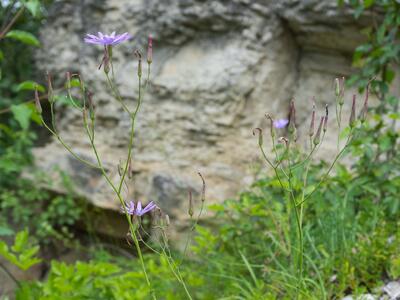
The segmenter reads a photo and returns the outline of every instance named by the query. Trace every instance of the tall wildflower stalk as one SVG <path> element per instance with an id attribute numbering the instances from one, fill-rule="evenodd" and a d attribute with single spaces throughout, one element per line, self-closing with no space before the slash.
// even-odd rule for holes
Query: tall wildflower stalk
<path id="1" fill-rule="evenodd" d="M 310 120 L 310 126 L 308 131 L 308 135 L 310 142 L 310 146 L 309 150 L 303 153 L 299 152 L 299 148 L 296 143 L 298 137 L 296 123 L 296 110 L 294 100 L 291 100 L 289 118 L 287 128 L 288 137 L 281 137 L 277 138 L 277 131 L 285 127 L 287 122 L 275 121 L 270 115 L 266 115 L 270 122 L 271 127 L 270 132 L 272 147 L 272 156 L 271 159 L 264 148 L 263 132 L 261 128 L 257 128 L 253 131 L 253 135 L 258 135 L 258 145 L 263 159 L 269 167 L 273 170 L 281 188 L 286 193 L 291 205 L 290 206 L 295 218 L 297 242 L 297 245 L 292 247 L 294 255 L 294 264 L 297 274 L 297 290 L 296 297 L 298 298 L 302 292 L 304 287 L 303 271 L 304 267 L 304 244 L 303 219 L 307 201 L 311 200 L 313 195 L 317 191 L 327 178 L 335 165 L 348 147 L 353 137 L 354 129 L 365 120 L 368 108 L 368 88 L 362 111 L 361 109 L 360 118 L 356 120 L 356 100 L 355 95 L 353 96 L 350 119 L 346 127 L 342 132 L 342 108 L 344 104 L 344 78 L 340 79 L 336 79 L 336 88 L 335 92 L 336 100 L 336 116 L 339 133 L 337 145 L 338 149 L 327 169 L 323 172 L 316 184 L 310 186 L 309 179 L 309 169 L 312 161 L 324 140 L 328 127 L 328 104 L 316 123 L 316 111 L 314 102 Z M 340 149 L 340 135 L 345 133 L 346 139 L 344 144 Z M 296 185 L 293 183 L 299 181 L 295 175 L 301 173 L 301 185 Z M 284 145 L 278 150 L 277 142 Z M 318 126 L 316 132 L 314 125 Z M 285 126 L 280 126 L 280 124 L 285 124 Z M 302 168 L 300 173 L 298 168 Z"/>
<path id="2" fill-rule="evenodd" d="M 81 157 L 64 141 L 56 127 L 55 106 L 56 98 L 53 91 L 51 78 L 48 73 L 48 93 L 47 97 L 50 105 L 51 119 L 51 125 L 47 124 L 41 116 L 42 123 L 57 139 L 71 155 L 81 162 L 91 167 L 99 170 L 121 204 L 121 210 L 124 214 L 128 223 L 129 230 L 128 234 L 135 247 L 145 279 L 152 298 L 157 299 L 155 291 L 151 283 L 145 264 L 141 247 L 141 242 L 151 250 L 165 258 L 174 276 L 184 289 L 188 299 L 193 299 L 181 273 L 179 265 L 172 256 L 168 243 L 166 228 L 169 224 L 169 217 L 162 212 L 152 201 L 145 208 L 140 201 L 126 201 L 122 193 L 124 184 L 131 176 L 132 169 L 133 149 L 135 138 L 135 125 L 145 93 L 150 81 L 150 74 L 153 57 L 153 40 L 149 36 L 147 54 L 147 74 L 143 79 L 143 61 L 141 52 L 136 49 L 135 54 L 137 62 L 138 94 L 136 104 L 133 110 L 128 107 L 120 93 L 116 82 L 113 59 L 113 46 L 128 40 L 132 37 L 127 33 L 118 35 L 113 32 L 110 36 L 99 32 L 97 36 L 89 34 L 85 39 L 86 43 L 101 45 L 104 47 L 104 55 L 98 69 L 103 69 L 108 86 L 113 96 L 130 118 L 130 130 L 126 158 L 118 165 L 119 179 L 117 183 L 113 181 L 104 166 L 103 161 L 96 145 L 96 109 L 94 95 L 85 85 L 81 75 L 67 72 L 67 97 L 73 107 L 82 113 L 83 126 L 90 143 L 95 159 L 95 163 Z M 161 222 L 156 227 L 161 229 L 161 236 L 160 251 L 152 247 L 142 238 L 140 230 L 147 234 L 141 226 L 141 216 L 152 211 L 157 215 Z M 73 98 L 71 90 L 73 81 L 79 87 L 80 95 L 80 101 Z M 35 103 L 37 112 L 41 115 L 42 111 L 38 91 L 35 90 Z M 204 198 L 204 180 L 200 173 L 203 183 L 203 200 Z"/>

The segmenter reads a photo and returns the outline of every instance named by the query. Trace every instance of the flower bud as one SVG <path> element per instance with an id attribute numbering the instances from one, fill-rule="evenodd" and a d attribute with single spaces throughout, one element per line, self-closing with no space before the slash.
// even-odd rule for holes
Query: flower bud
<path id="1" fill-rule="evenodd" d="M 275 130 L 274 121 L 272 117 L 268 114 L 266 114 L 266 116 L 270 121 L 270 131 L 272 139 L 275 139 L 276 134 Z"/>
<path id="2" fill-rule="evenodd" d="M 328 114 L 329 113 L 328 109 L 328 105 L 326 103 L 325 109 L 326 113 L 324 118 L 323 129 L 324 134 L 327 130 Z"/>
<path id="3" fill-rule="evenodd" d="M 90 117 L 93 121 L 95 117 L 95 106 L 93 102 L 93 93 L 89 91 L 88 90 L 86 94 L 87 96 L 89 107 L 89 111 Z"/>
<path id="4" fill-rule="evenodd" d="M 35 88 L 35 102 L 36 110 L 38 114 L 42 114 L 42 108 L 40 102 L 39 94 L 38 93 L 38 89 L 36 85 Z"/>
<path id="5" fill-rule="evenodd" d="M 66 72 L 67 82 L 66 86 L 67 90 L 70 90 L 71 88 L 71 74 L 70 72 Z"/>
<path id="6" fill-rule="evenodd" d="M 138 72 L 137 74 L 140 79 L 142 75 L 142 56 L 139 50 L 136 50 L 135 53 L 135 55 L 138 59 Z"/>
<path id="7" fill-rule="evenodd" d="M 254 137 L 256 134 L 256 130 L 258 133 L 258 143 L 261 148 L 263 144 L 263 140 L 262 129 L 260 128 L 255 128 L 254 130 L 253 128 L 253 133 Z"/>
<path id="8" fill-rule="evenodd" d="M 200 177 L 202 181 L 202 187 L 201 200 L 203 204 L 205 201 L 206 185 L 205 180 L 201 173 L 199 171 L 198 174 Z"/>
<path id="9" fill-rule="evenodd" d="M 296 141 L 297 140 L 297 136 L 296 132 L 297 132 L 296 126 L 295 124 L 296 120 L 295 116 L 296 112 L 295 107 L 294 100 L 292 100 L 290 106 L 289 120 L 288 131 L 292 140 Z"/>
<path id="10" fill-rule="evenodd" d="M 87 124 L 87 114 L 86 107 L 83 107 L 82 110 L 82 115 L 84 124 Z"/>
<path id="11" fill-rule="evenodd" d="M 51 76 L 49 72 L 47 72 L 47 77 L 48 93 L 48 101 L 51 103 L 55 102 L 54 101 L 54 97 L 52 83 Z"/>
<path id="12" fill-rule="evenodd" d="M 147 58 L 147 63 L 150 65 L 152 62 L 153 50 L 153 40 L 151 35 L 149 35 L 148 40 Z"/>
<path id="13" fill-rule="evenodd" d="M 313 96 L 313 109 L 311 119 L 310 127 L 309 131 L 309 135 L 311 138 L 314 134 L 315 120 L 315 99 Z"/>
<path id="14" fill-rule="evenodd" d="M 365 122 L 368 111 L 368 105 L 369 89 L 370 81 L 367 85 L 366 89 L 366 93 L 364 103 L 362 109 L 361 109 L 359 118 L 362 124 L 363 123 Z"/>
<path id="15" fill-rule="evenodd" d="M 189 204 L 188 213 L 191 218 L 193 217 L 193 205 L 192 192 L 193 191 L 189 190 Z"/>
<path id="16" fill-rule="evenodd" d="M 355 94 L 353 95 L 351 111 L 349 122 L 350 127 L 353 128 L 355 125 L 355 120 L 356 122 L 355 118 L 356 102 L 356 96 Z"/>
<path id="17" fill-rule="evenodd" d="M 316 147 L 320 142 L 320 140 L 321 132 L 324 120 L 324 117 L 321 117 L 319 125 L 313 141 L 313 143 Z"/>
<path id="18" fill-rule="evenodd" d="M 341 78 L 336 78 L 335 80 L 335 84 L 336 88 L 335 89 L 335 93 L 337 100 L 337 101 L 340 106 L 344 104 L 344 92 L 345 78 L 343 77 Z"/>
<path id="19" fill-rule="evenodd" d="M 166 226 L 169 226 L 170 224 L 170 219 L 168 214 L 165 215 Z"/>

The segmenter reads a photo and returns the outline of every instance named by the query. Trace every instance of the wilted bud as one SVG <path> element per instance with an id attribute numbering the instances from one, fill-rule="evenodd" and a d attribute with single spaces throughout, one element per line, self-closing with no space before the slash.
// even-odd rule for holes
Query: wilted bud
<path id="1" fill-rule="evenodd" d="M 36 85 L 35 88 L 35 103 L 36 109 L 38 114 L 42 114 L 42 110 L 40 102 L 39 94 L 38 93 L 38 89 Z"/>
<path id="2" fill-rule="evenodd" d="M 313 143 L 316 147 L 320 142 L 321 132 L 324 120 L 324 117 L 321 117 L 319 125 L 313 141 Z"/>
<path id="3" fill-rule="evenodd" d="M 314 135 L 315 121 L 315 99 L 313 96 L 313 109 L 311 119 L 309 132 L 309 136 L 312 137 Z"/>
<path id="4" fill-rule="evenodd" d="M 275 130 L 274 121 L 272 117 L 268 114 L 266 114 L 266 116 L 270 121 L 270 131 L 272 139 L 275 139 L 276 134 Z"/>
<path id="5" fill-rule="evenodd" d="M 188 213 L 191 218 L 192 218 L 194 212 L 193 211 L 193 205 L 192 192 L 193 191 L 189 190 L 189 204 Z"/>
<path id="6" fill-rule="evenodd" d="M 151 35 L 149 35 L 148 40 L 147 58 L 147 63 L 150 65 L 152 63 L 153 47 L 153 40 Z"/>
<path id="7" fill-rule="evenodd" d="M 369 87 L 370 83 L 368 83 L 366 89 L 366 93 L 364 103 L 362 109 L 361 109 L 359 118 L 362 124 L 363 123 L 365 122 L 368 111 L 368 103 L 369 91 Z"/>
<path id="8" fill-rule="evenodd" d="M 51 103 L 55 102 L 54 101 L 54 97 L 52 83 L 51 76 L 49 72 L 47 72 L 47 77 L 48 93 L 48 101 Z"/>
<path id="9" fill-rule="evenodd" d="M 142 56 L 139 50 L 136 50 L 135 53 L 135 55 L 138 59 L 138 73 L 137 73 L 139 78 L 141 78 L 142 74 Z"/>
<path id="10" fill-rule="evenodd" d="M 351 113 L 350 117 L 349 122 L 350 127 L 353 128 L 355 125 L 355 120 L 356 122 L 355 116 L 356 112 L 355 114 L 356 108 L 356 96 L 354 93 L 352 101 Z"/>

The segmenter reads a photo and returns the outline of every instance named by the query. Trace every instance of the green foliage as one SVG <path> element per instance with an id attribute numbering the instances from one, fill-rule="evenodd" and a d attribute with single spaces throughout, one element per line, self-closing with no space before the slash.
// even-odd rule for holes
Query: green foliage
<path id="1" fill-rule="evenodd" d="M 38 47 L 40 46 L 40 43 L 38 39 L 32 34 L 28 32 L 20 30 L 11 30 L 4 36 L 7 38 L 9 38 L 17 40 L 25 44 Z"/>
<path id="2" fill-rule="evenodd" d="M 353 62 L 354 66 L 360 69 L 359 73 L 351 77 L 348 83 L 357 85 L 361 90 L 365 88 L 369 80 L 376 78 L 372 83 L 371 87 L 373 91 L 377 93 L 378 97 L 381 101 L 380 108 L 380 112 L 385 109 L 398 107 L 398 99 L 388 95 L 389 91 L 389 87 L 395 77 L 395 70 L 399 63 L 400 51 L 400 44 L 397 42 L 400 37 L 400 3 L 395 0 L 369 0 L 364 1 L 353 0 L 349 3 L 354 9 L 356 19 L 365 11 L 369 10 L 376 16 L 370 26 L 362 30 L 366 36 L 367 42 L 357 47 L 354 53 Z"/>
<path id="3" fill-rule="evenodd" d="M 42 261 L 38 258 L 36 256 L 39 250 L 39 246 L 31 245 L 28 240 L 28 229 L 20 232 L 16 235 L 14 243 L 10 250 L 8 246 L 4 241 L 0 241 L 0 256 L 1 256 L 18 267 L 23 270 L 27 270 L 32 266 Z"/>

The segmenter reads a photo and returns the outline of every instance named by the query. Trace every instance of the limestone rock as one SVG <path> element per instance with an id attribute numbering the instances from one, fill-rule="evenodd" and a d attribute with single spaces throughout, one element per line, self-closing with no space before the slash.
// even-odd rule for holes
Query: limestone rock
<path id="1" fill-rule="evenodd" d="M 335 1 L 281 1 L 147 0 L 102 0 L 72 1 L 55 1 L 48 22 L 40 33 L 43 47 L 36 55 L 38 67 L 54 74 L 58 85 L 62 85 L 64 73 L 68 71 L 81 73 L 95 96 L 97 118 L 96 145 L 113 182 L 118 182 L 117 163 L 126 159 L 126 147 L 129 136 L 129 117 L 113 99 L 102 72 L 96 69 L 102 58 L 102 47 L 84 44 L 82 39 L 86 33 L 128 31 L 135 36 L 133 42 L 119 45 L 114 50 L 116 74 L 121 93 L 129 107 L 134 107 L 137 95 L 136 63 L 133 54 L 135 48 L 145 51 L 147 34 L 154 36 L 154 55 L 150 85 L 137 120 L 133 163 L 134 179 L 123 188 L 124 196 L 140 199 L 144 202 L 154 200 L 177 221 L 187 219 L 187 189 L 201 192 L 201 182 L 196 173 L 201 170 L 207 182 L 207 202 L 217 202 L 236 195 L 257 177 L 260 161 L 256 138 L 251 134 L 254 127 L 269 128 L 264 113 L 270 113 L 277 117 L 287 117 L 288 104 L 292 96 L 296 98 L 300 136 L 311 110 L 311 97 L 315 94 L 320 114 L 327 102 L 334 111 L 333 79 L 337 76 L 351 74 L 351 51 L 362 39 L 359 29 L 369 20 L 364 17 L 355 22 L 348 7 L 338 10 Z M 97 206 L 118 210 L 120 204 L 101 176 L 100 172 L 81 165 L 59 146 L 56 139 L 35 151 L 37 165 L 51 173 L 56 165 L 69 173 L 76 184 L 77 190 Z M 81 115 L 71 109 L 58 108 L 57 115 L 59 129 L 67 144 L 88 160 L 95 161 L 82 127 Z M 336 150 L 335 123 L 332 119 L 328 127 L 333 136 L 321 150 L 325 155 Z"/>

